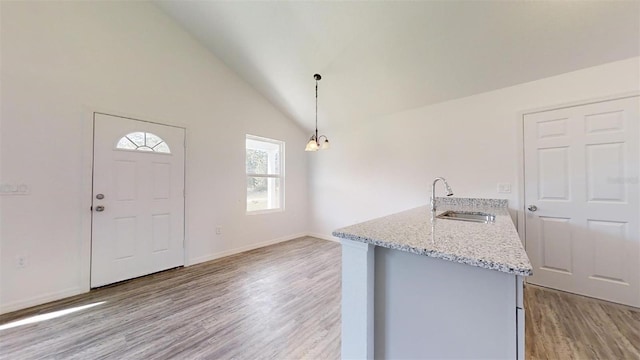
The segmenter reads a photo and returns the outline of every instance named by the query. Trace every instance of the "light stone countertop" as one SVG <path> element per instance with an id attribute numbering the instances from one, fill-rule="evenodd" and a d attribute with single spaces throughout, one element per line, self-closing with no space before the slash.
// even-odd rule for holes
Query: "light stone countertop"
<path id="1" fill-rule="evenodd" d="M 508 212 L 506 200 L 453 198 L 438 198 L 436 215 L 448 210 L 484 212 L 497 215 L 494 223 L 480 223 L 431 218 L 431 211 L 427 205 L 335 230 L 332 235 L 336 237 L 447 260 L 522 276 L 532 275 L 532 266 L 524 249 Z"/>

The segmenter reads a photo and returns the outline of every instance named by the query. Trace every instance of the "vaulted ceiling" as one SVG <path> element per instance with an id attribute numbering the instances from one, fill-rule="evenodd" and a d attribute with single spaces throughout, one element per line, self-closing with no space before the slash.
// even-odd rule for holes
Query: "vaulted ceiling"
<path id="1" fill-rule="evenodd" d="M 158 5 L 223 61 L 285 113 L 309 130 L 314 126 L 314 72 L 323 76 L 319 86 L 319 119 L 321 128 L 337 126 L 346 121 L 357 121 L 509 86 L 584 68 L 640 55 L 640 2 L 570 1 L 525 2 L 521 1 L 467 1 L 295 2 L 273 1 L 265 2 L 157 1 Z"/>

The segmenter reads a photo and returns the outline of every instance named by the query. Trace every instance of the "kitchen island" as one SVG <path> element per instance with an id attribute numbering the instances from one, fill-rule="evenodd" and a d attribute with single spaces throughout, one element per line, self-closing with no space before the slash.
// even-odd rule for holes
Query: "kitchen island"
<path id="1" fill-rule="evenodd" d="M 532 268 L 508 212 L 506 200 L 484 199 L 439 198 L 435 215 L 428 207 L 421 207 L 336 230 L 332 233 L 342 241 L 342 359 L 455 358 L 480 358 L 505 359 L 524 358 L 524 336 L 523 277 L 531 275 Z M 495 222 L 480 223 L 441 219 L 434 216 L 446 210 L 482 212 L 495 214 Z"/>

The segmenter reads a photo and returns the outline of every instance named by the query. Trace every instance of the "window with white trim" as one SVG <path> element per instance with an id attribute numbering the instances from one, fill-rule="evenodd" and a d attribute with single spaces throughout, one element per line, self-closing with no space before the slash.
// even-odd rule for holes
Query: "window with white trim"
<path id="1" fill-rule="evenodd" d="M 281 141 L 246 134 L 246 172 L 247 178 L 246 209 L 247 213 L 255 214 L 276 211 L 282 211 L 284 207 L 284 142 Z"/>

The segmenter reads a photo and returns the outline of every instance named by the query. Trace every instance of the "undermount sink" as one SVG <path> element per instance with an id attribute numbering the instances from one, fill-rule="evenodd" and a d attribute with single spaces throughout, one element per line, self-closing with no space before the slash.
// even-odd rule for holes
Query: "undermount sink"
<path id="1" fill-rule="evenodd" d="M 436 218 L 453 220 L 474 222 L 483 223 L 490 223 L 495 222 L 495 215 L 481 212 L 452 211 L 446 211 L 436 216 Z"/>

